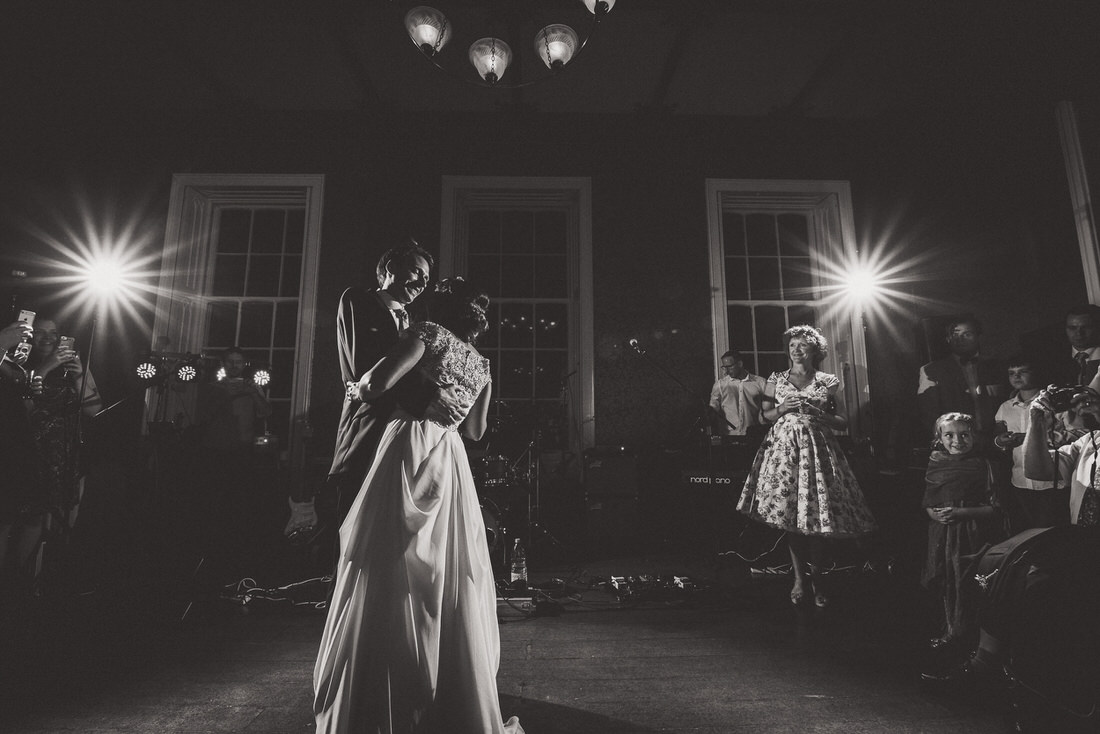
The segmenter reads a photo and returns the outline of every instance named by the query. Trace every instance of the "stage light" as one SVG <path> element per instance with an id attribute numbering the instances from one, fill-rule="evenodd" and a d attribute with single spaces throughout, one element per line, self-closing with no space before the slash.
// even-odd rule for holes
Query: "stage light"
<path id="1" fill-rule="evenodd" d="M 881 277 L 877 272 L 866 266 L 858 266 L 848 272 L 844 282 L 848 297 L 858 303 L 866 303 L 875 299 L 883 293 L 883 286 Z"/>
<path id="2" fill-rule="evenodd" d="M 189 383 L 197 380 L 200 376 L 200 372 L 201 364 L 198 357 L 189 355 L 177 363 L 174 371 L 175 381 L 182 383 Z"/>
<path id="3" fill-rule="evenodd" d="M 258 367 L 253 370 L 252 376 L 252 380 L 255 385 L 259 387 L 267 387 L 270 383 L 272 378 L 272 374 L 269 368 L 265 367 Z"/>
<path id="4" fill-rule="evenodd" d="M 155 382 L 164 375 L 163 359 L 154 355 L 143 355 L 138 361 L 134 368 L 134 373 L 138 379 L 147 385 L 151 384 Z"/>

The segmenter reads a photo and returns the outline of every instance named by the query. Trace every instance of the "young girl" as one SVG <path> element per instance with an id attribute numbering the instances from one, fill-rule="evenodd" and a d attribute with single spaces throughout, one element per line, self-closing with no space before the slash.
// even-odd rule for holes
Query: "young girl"
<path id="1" fill-rule="evenodd" d="M 974 418 L 964 413 L 946 413 L 936 420 L 936 439 L 926 473 L 926 486 L 922 505 L 930 519 L 926 562 L 921 583 L 942 597 L 945 621 L 943 635 L 931 641 L 934 648 L 958 642 L 974 629 L 974 603 L 966 598 L 965 584 L 966 556 L 975 553 L 986 543 L 1000 541 L 1004 536 L 994 489 L 991 462 L 975 447 Z"/>

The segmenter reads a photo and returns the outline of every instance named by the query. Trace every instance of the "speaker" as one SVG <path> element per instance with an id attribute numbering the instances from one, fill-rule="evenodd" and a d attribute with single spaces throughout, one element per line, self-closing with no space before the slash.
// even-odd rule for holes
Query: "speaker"
<path id="1" fill-rule="evenodd" d="M 589 551 L 597 555 L 608 555 L 633 549 L 641 534 L 638 500 L 638 472 L 636 451 L 625 447 L 595 447 L 584 451 L 583 476 L 587 543 Z"/>
<path id="2" fill-rule="evenodd" d="M 611 496 L 637 498 L 638 494 L 638 481 L 637 454 L 632 448 L 617 447 L 596 447 L 588 449 L 584 452 L 584 470 L 583 479 L 586 497 L 594 496 L 599 497 Z"/>

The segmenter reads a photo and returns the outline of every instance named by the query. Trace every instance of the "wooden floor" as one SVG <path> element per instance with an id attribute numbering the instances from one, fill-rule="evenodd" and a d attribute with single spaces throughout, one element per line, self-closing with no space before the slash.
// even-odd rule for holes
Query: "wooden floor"
<path id="1" fill-rule="evenodd" d="M 920 595 L 907 584 L 883 573 L 861 572 L 834 576 L 835 601 L 828 610 L 795 610 L 787 600 L 789 580 L 784 576 L 740 574 L 714 559 L 667 556 L 609 560 L 531 574 L 555 602 L 530 615 L 522 602 L 500 605 L 502 650 L 499 680 L 503 716 L 518 715 L 528 734 L 606 732 L 847 732 L 1006 732 L 996 705 L 921 687 L 918 673 L 928 661 L 920 645 L 927 634 Z M 283 602 L 204 599 L 179 621 L 184 596 L 166 585 L 135 581 L 126 594 L 93 593 L 4 601 L 3 703 L 0 707 L 0 732 L 308 732 L 312 730 L 310 682 L 324 612 Z M 611 576 L 659 577 L 624 597 L 606 583 Z M 308 584 L 287 594 L 301 601 L 317 594 Z M 697 589 L 681 590 L 666 578 L 683 576 Z"/>

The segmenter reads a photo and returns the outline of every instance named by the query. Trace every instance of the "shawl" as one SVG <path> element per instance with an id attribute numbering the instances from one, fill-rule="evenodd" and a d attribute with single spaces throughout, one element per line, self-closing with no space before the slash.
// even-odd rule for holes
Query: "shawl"
<path id="1" fill-rule="evenodd" d="M 921 507 L 968 506 L 989 504 L 989 497 L 991 488 L 990 477 L 991 468 L 987 459 L 978 452 L 972 452 L 961 455 L 953 455 L 938 450 L 932 452 L 926 472 L 925 492 Z"/>

